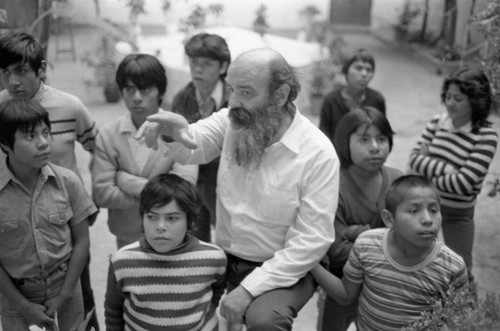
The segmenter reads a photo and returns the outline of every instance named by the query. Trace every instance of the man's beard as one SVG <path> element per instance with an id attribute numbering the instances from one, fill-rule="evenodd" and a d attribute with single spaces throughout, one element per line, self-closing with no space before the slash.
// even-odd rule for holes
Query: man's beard
<path id="1" fill-rule="evenodd" d="M 279 129 L 283 115 L 283 110 L 276 106 L 268 104 L 251 110 L 241 107 L 231 108 L 229 112 L 229 117 L 233 125 L 236 129 L 229 145 L 231 149 L 232 158 L 238 166 L 250 169 L 255 168 L 259 166 L 266 148 L 270 145 L 272 141 Z"/>

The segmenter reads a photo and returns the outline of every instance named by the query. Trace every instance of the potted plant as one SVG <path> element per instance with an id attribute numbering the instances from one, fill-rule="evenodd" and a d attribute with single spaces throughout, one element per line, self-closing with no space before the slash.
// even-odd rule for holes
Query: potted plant
<path id="1" fill-rule="evenodd" d="M 401 41 L 406 40 L 409 30 L 411 24 L 420 13 L 422 11 L 418 8 L 413 8 L 411 0 L 406 0 L 403 6 L 402 10 L 399 14 L 397 24 L 394 25 L 395 38 L 397 41 Z"/>
<path id="2" fill-rule="evenodd" d="M 423 313 L 421 319 L 412 323 L 407 327 L 402 329 L 402 331 L 414 331 L 418 330 L 437 331 L 489 331 L 500 330 L 500 296 L 491 293 L 487 294 L 485 299 L 478 300 L 474 294 L 468 289 L 457 290 L 453 289 L 447 292 L 441 300 L 438 300 L 434 303 L 431 311 Z"/>
<path id="3" fill-rule="evenodd" d="M 85 52 L 81 59 L 82 62 L 93 70 L 94 83 L 102 88 L 106 102 L 114 103 L 120 100 L 121 93 L 115 81 L 115 73 L 116 69 L 115 56 L 115 45 L 118 39 L 112 35 L 114 34 L 107 33 L 108 29 L 100 29 L 102 32 L 97 45 L 95 49 Z M 102 21 L 101 26 L 112 23 Z"/>

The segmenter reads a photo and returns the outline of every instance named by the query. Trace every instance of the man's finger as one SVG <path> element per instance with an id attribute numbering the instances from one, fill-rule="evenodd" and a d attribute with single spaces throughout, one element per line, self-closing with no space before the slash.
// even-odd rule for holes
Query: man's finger
<path id="1" fill-rule="evenodd" d="M 190 149 L 195 149 L 198 147 L 196 143 L 193 139 L 189 134 L 187 130 L 183 130 L 181 133 L 181 135 L 180 139 L 184 146 Z"/>

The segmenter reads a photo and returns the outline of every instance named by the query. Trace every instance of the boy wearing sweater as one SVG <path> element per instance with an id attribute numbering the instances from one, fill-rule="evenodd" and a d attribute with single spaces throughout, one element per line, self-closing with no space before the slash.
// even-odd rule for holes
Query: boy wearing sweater
<path id="1" fill-rule="evenodd" d="M 158 330 L 163 329 L 213 331 L 218 330 L 218 322 L 215 312 L 225 287 L 226 255 L 216 245 L 200 241 L 188 233 L 201 207 L 201 202 L 194 185 L 174 174 L 163 174 L 149 180 L 140 195 L 140 212 L 145 237 L 121 249 L 111 257 L 105 301 L 105 322 L 107 331 L 124 330 Z"/>

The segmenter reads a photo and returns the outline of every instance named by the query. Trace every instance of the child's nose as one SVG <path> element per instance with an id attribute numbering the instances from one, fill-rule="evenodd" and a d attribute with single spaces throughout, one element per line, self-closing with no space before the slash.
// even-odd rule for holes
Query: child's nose
<path id="1" fill-rule="evenodd" d="M 422 225 L 428 226 L 433 224 L 433 219 L 429 211 L 423 211 L 421 215 L 421 221 Z"/>
<path id="2" fill-rule="evenodd" d="M 161 219 L 158 223 L 157 226 L 157 230 L 159 233 L 163 233 L 167 231 L 167 222 L 165 220 Z"/>

